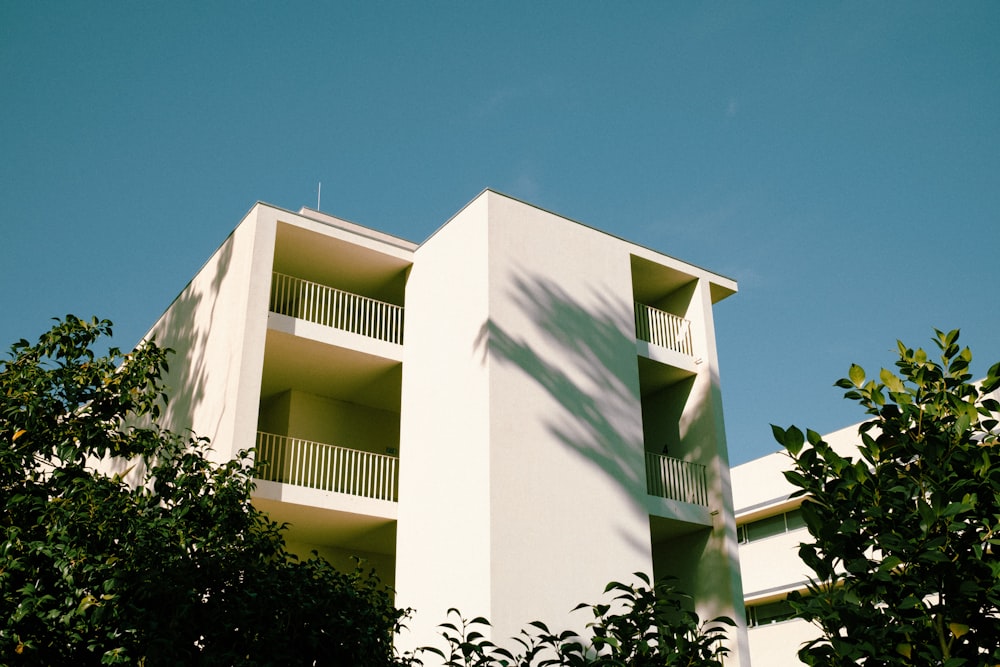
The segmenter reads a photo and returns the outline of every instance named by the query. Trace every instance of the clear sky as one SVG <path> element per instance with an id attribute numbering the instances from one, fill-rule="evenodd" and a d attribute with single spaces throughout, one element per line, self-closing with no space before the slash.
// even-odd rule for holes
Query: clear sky
<path id="1" fill-rule="evenodd" d="M 323 211 L 420 242 L 486 186 L 738 280 L 741 293 L 716 306 L 716 322 L 729 446 L 734 464 L 775 450 L 770 422 L 831 431 L 864 418 L 832 385 L 855 361 L 874 371 L 893 362 L 897 337 L 914 346 L 929 344 L 934 328 L 959 328 L 976 355 L 977 375 L 1000 357 L 997 263 L 1000 238 L 1000 4 L 996 2 L 346 2 L 0 2 L 0 345 L 36 335 L 64 313 L 113 319 L 118 346 L 133 346 L 257 199 L 291 210 L 314 205 L 321 180 Z"/>

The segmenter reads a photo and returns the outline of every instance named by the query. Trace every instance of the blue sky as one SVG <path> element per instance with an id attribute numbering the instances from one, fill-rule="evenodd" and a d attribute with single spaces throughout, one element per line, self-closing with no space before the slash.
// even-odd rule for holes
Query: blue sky
<path id="1" fill-rule="evenodd" d="M 737 463 L 775 450 L 768 423 L 794 424 L 827 432 L 864 418 L 832 385 L 854 361 L 872 370 L 892 364 L 897 337 L 914 346 L 928 344 L 934 328 L 961 328 L 979 374 L 1000 357 L 996 270 L 1000 230 L 1000 3 L 597 2 L 79 3 L 0 1 L 0 202 L 3 208 L 0 273 L 0 346 L 43 331 L 52 317 L 68 313 L 113 319 L 118 346 L 132 346 L 256 200 L 295 210 L 315 203 L 320 180 L 324 211 L 419 242 L 485 187 L 490 187 L 738 280 L 741 292 L 715 309 L 730 457 Z"/>

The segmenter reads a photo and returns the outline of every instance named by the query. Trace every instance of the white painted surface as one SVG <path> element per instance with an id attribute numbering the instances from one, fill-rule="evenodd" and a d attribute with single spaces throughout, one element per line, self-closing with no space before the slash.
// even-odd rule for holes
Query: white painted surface
<path id="1" fill-rule="evenodd" d="M 259 427 L 309 439 L 379 451 L 383 440 L 392 441 L 401 452 L 398 505 L 273 483 L 260 483 L 257 498 L 270 511 L 296 517 L 302 550 L 314 546 L 341 560 L 352 549 L 366 550 L 396 585 L 399 605 L 417 609 L 402 647 L 432 643 L 449 607 L 492 619 L 497 640 L 512 636 L 533 619 L 582 630 L 589 617 L 569 612 L 578 602 L 599 602 L 606 582 L 657 569 L 686 575 L 680 586 L 694 594 L 702 617 L 723 614 L 743 620 L 711 304 L 736 291 L 733 281 L 487 190 L 419 246 L 310 210 L 299 215 L 257 204 L 154 328 L 161 341 L 180 350 L 169 380 L 177 390 L 168 423 L 211 437 L 221 457 L 251 446 Z M 402 348 L 267 311 L 273 270 L 405 307 L 405 339 Z M 650 436 L 667 428 L 642 424 L 660 409 L 670 411 L 676 457 L 707 466 L 709 491 L 708 508 L 647 497 L 644 458 Z M 640 300 L 691 321 L 693 357 L 635 341 L 634 301 Z M 639 357 L 654 360 L 674 378 L 641 403 Z M 650 515 L 663 518 L 686 535 L 665 552 L 651 541 Z M 739 628 L 729 665 L 746 665 L 746 633 Z M 686 377 L 683 392 L 669 384 Z"/>
<path id="2" fill-rule="evenodd" d="M 793 619 L 753 628 L 748 632 L 750 653 L 754 667 L 802 667 L 803 663 L 797 658 L 797 652 L 804 643 L 816 637 L 819 633 L 814 626 L 802 620 Z"/>
<path id="3" fill-rule="evenodd" d="M 437 636 L 436 625 L 445 621 L 447 608 L 456 607 L 469 617 L 491 613 L 489 423 L 488 357 L 476 345 L 484 333 L 488 312 L 486 201 L 477 199 L 417 250 L 406 288 L 406 317 L 400 426 L 400 501 L 396 551 L 397 604 L 417 610 L 399 644 L 404 648 L 432 643 Z"/>
<path id="4" fill-rule="evenodd" d="M 631 257 L 637 253 L 670 266 L 675 277 L 682 268 L 703 279 L 684 314 L 700 332 L 694 341 L 699 359 L 695 397 L 684 407 L 682 430 L 691 459 L 711 466 L 711 503 L 715 516 L 702 509 L 688 513 L 710 526 L 708 539 L 690 558 L 699 581 L 681 582 L 697 596 L 704 617 L 725 614 L 742 622 L 742 611 L 713 334 L 710 274 L 488 190 L 477 198 L 417 250 L 407 289 L 401 432 L 401 472 L 396 581 L 400 604 L 418 609 L 403 647 L 433 643 L 447 607 L 458 607 L 466 617 L 486 615 L 493 623 L 493 639 L 502 642 L 536 619 L 553 627 L 582 629 L 589 617 L 569 612 L 579 601 L 599 602 L 606 582 L 653 570 L 634 319 Z M 744 664 L 746 633 L 741 629 L 734 641 L 732 664 Z M 670 516 L 669 505 L 657 507 Z"/>
<path id="5" fill-rule="evenodd" d="M 248 449 L 253 446 L 266 324 L 266 313 L 276 211 L 257 204 L 171 305 L 147 336 L 161 345 L 173 348 L 175 353 L 170 360 L 170 370 L 165 379 L 172 396 L 161 423 L 180 432 L 190 429 L 196 434 L 211 439 L 216 456 L 221 460 L 232 458 L 239 449 Z"/>

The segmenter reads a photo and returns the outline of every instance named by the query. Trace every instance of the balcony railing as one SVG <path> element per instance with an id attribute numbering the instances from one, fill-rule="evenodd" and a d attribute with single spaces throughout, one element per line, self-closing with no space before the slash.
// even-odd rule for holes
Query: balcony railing
<path id="1" fill-rule="evenodd" d="M 398 458 L 394 457 L 262 432 L 258 432 L 256 458 L 263 463 L 256 470 L 256 477 L 263 480 L 283 483 L 363 497 L 396 502 L 398 498 Z"/>
<path id="2" fill-rule="evenodd" d="M 403 307 L 354 294 L 280 273 L 274 272 L 271 287 L 269 309 L 273 312 L 305 320 L 326 326 L 396 344 L 403 344 Z"/>
<path id="3" fill-rule="evenodd" d="M 706 471 L 705 466 L 646 451 L 647 494 L 708 507 L 708 495 Z"/>
<path id="4" fill-rule="evenodd" d="M 693 356 L 693 350 L 690 321 L 675 315 L 640 303 L 635 303 L 636 338 L 640 339 L 685 355 Z"/>

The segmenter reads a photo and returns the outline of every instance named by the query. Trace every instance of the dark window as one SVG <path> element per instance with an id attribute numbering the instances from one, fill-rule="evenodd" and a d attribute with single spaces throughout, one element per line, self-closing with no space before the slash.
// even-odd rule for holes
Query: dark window
<path id="1" fill-rule="evenodd" d="M 747 606 L 746 610 L 747 614 L 747 623 L 748 627 L 755 627 L 780 622 L 794 617 L 794 612 L 790 604 L 786 599 L 758 605 Z"/>
<path id="2" fill-rule="evenodd" d="M 749 522 L 738 527 L 738 538 L 741 543 L 746 543 L 803 528 L 805 525 L 800 509 L 795 509 L 784 513 Z"/>

